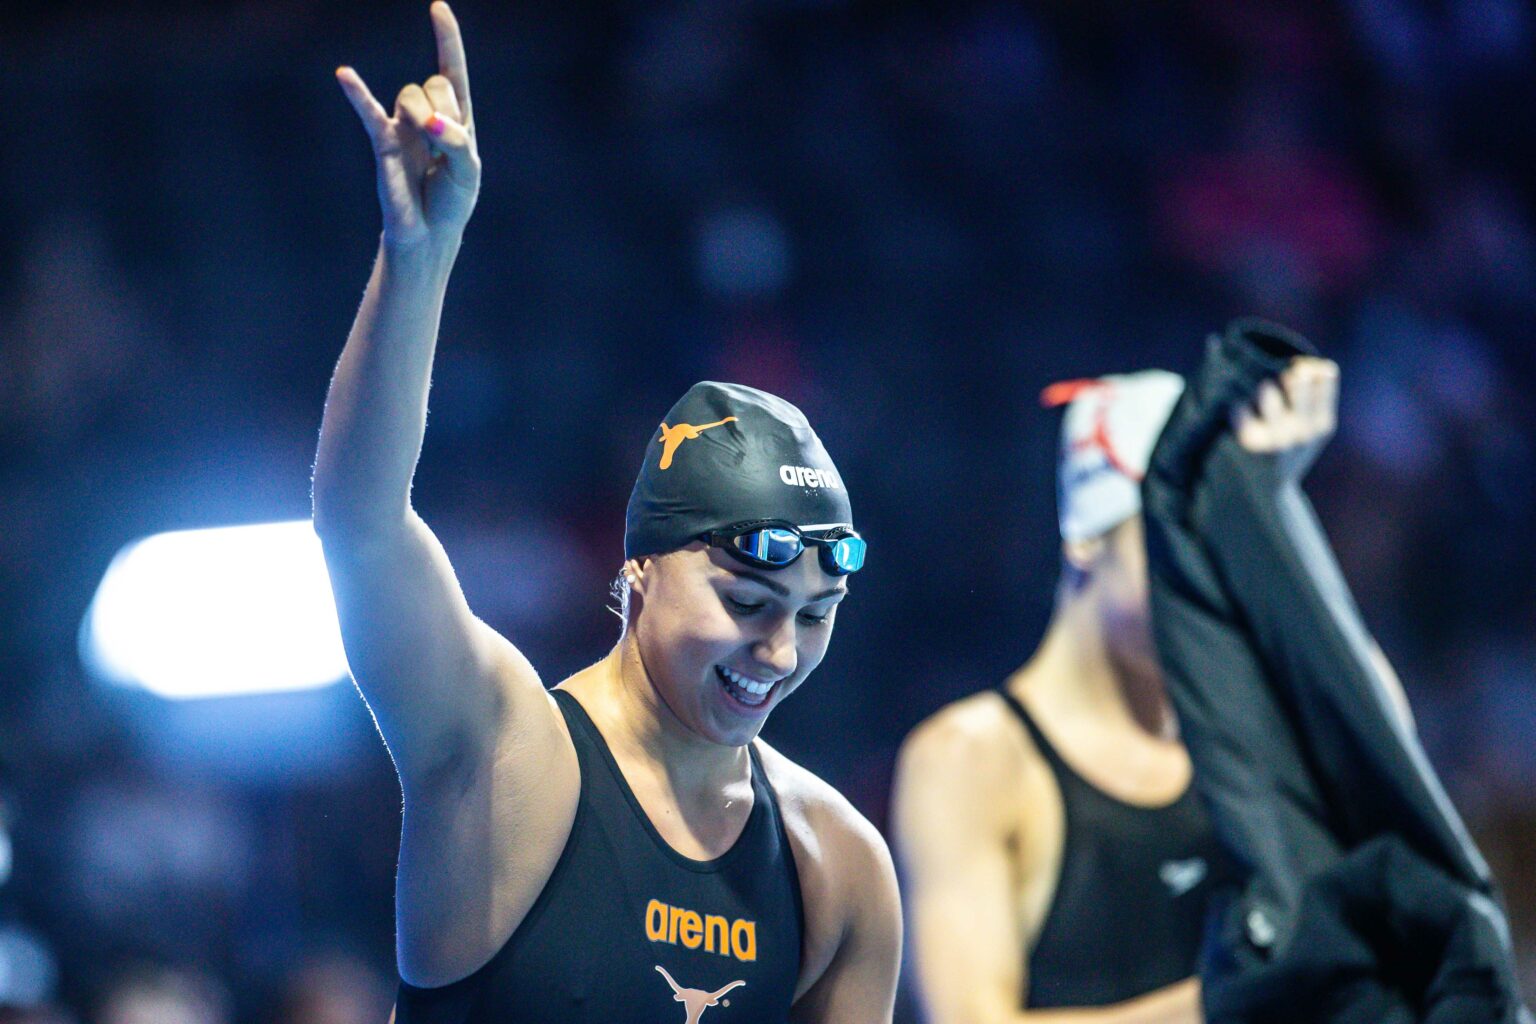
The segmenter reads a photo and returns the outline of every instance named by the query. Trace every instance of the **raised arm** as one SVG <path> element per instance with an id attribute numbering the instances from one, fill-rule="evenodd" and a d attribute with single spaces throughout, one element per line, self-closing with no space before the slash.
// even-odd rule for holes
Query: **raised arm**
<path id="1" fill-rule="evenodd" d="M 410 506 L 411 481 L 422 444 L 431 366 L 447 280 L 478 191 L 480 174 L 460 31 L 445 3 L 430 10 L 438 44 L 439 74 L 401 90 L 389 115 L 352 68 L 342 67 L 336 75 L 372 142 L 384 225 L 377 257 L 363 300 L 332 380 L 321 429 L 314 476 L 314 517 L 333 580 L 349 662 L 409 789 L 487 738 L 475 734 L 494 719 L 498 677 L 507 673 L 533 684 L 533 673 L 471 615 L 440 544 Z"/>
<path id="2" fill-rule="evenodd" d="M 1010 807 L 1017 806 L 1023 775 L 1020 758 L 976 722 L 943 713 L 919 727 L 902 747 L 895 781 L 893 817 L 901 860 L 917 983 L 932 1024 L 1200 1024 L 1199 982 L 1190 979 L 1126 1002 L 1104 1007 L 1033 1011 L 1019 1009 L 1028 983 L 1025 968 L 1029 939 L 1021 922 L 1014 853 L 1021 839 Z"/>
<path id="3" fill-rule="evenodd" d="M 1297 487 L 1336 430 L 1340 368 L 1333 361 L 1315 357 L 1298 357 L 1276 379 L 1262 383 L 1252 404 L 1236 407 L 1231 414 L 1232 428 L 1241 446 L 1253 452 L 1269 454 L 1277 459 L 1283 481 Z M 1414 730 L 1412 712 L 1398 675 L 1373 637 L 1366 651 L 1385 685 L 1395 714 L 1404 728 Z"/>
<path id="4" fill-rule="evenodd" d="M 314 518 L 333 584 L 349 664 L 394 759 L 405 796 L 398 897 L 400 964 L 407 981 L 436 985 L 472 968 L 495 948 L 541 885 L 573 815 L 577 782 L 573 754 L 537 675 L 514 647 L 471 614 L 440 543 L 410 505 L 411 483 L 423 440 L 430 373 L 446 284 L 479 189 L 480 169 L 462 38 L 447 3 L 431 6 L 439 73 L 401 90 L 391 113 L 384 110 L 355 71 L 343 66 L 336 77 L 372 141 L 384 227 L 372 274 L 330 386 L 315 465 Z"/>

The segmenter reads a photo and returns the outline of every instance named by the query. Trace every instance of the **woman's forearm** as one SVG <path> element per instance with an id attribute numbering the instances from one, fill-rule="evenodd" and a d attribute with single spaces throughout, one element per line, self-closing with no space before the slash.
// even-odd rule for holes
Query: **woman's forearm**
<path id="1" fill-rule="evenodd" d="M 432 363 L 448 277 L 459 247 L 456 239 L 403 248 L 382 242 L 356 318 L 332 379 L 323 418 L 314 474 L 314 511 L 317 530 L 326 533 L 365 531 L 400 524 L 409 505 L 410 485 L 423 440 Z"/>

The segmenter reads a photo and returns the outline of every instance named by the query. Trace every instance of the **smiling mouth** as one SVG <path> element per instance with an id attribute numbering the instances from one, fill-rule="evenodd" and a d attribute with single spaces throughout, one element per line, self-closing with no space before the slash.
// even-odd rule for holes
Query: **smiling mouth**
<path id="1" fill-rule="evenodd" d="M 727 695 L 736 702 L 748 708 L 759 708 L 766 702 L 769 694 L 775 684 L 750 678 L 718 664 L 715 669 L 717 678 Z"/>

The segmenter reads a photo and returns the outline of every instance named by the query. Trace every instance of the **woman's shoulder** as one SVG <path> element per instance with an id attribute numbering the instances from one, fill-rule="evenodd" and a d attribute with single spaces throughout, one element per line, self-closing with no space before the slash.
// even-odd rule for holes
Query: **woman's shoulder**
<path id="1" fill-rule="evenodd" d="M 946 754 L 980 754 L 989 758 L 1009 753 L 1023 732 L 1014 714 L 996 689 L 989 688 L 975 692 L 944 705 L 915 725 L 903 742 L 903 752 L 913 748 L 933 748 Z"/>
<path id="2" fill-rule="evenodd" d="M 899 796 L 912 781 L 958 794 L 975 794 L 989 800 L 1017 791 L 1021 777 L 1028 776 L 1032 761 L 1040 760 L 1030 737 L 1002 697 L 993 689 L 985 689 L 951 702 L 918 723 L 903 740 L 897 756 L 896 789 Z"/>
<path id="3" fill-rule="evenodd" d="M 838 957 L 844 944 L 855 939 L 865 947 L 899 948 L 900 908 L 895 869 L 887 844 L 877 828 L 831 785 L 759 740 L 755 742 L 779 806 L 797 868 L 806 930 L 802 963 L 801 994 L 814 984 Z"/>
<path id="4" fill-rule="evenodd" d="M 755 742 L 766 774 L 777 799 L 786 830 L 798 850 L 803 846 L 812 861 L 830 858 L 868 862 L 866 858 L 889 859 L 887 846 L 878 829 L 839 790 L 758 738 Z"/>

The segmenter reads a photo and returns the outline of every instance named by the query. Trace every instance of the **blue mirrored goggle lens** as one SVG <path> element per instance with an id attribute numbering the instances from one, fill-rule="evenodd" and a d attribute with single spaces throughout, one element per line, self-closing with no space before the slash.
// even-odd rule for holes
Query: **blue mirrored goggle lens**
<path id="1" fill-rule="evenodd" d="M 864 563 L 867 547 L 865 541 L 858 537 L 844 537 L 833 542 L 830 548 L 833 561 L 843 573 L 852 573 L 861 569 Z"/>
<path id="2" fill-rule="evenodd" d="M 809 544 L 818 548 L 818 555 L 824 570 L 833 575 L 857 572 L 864 565 L 867 546 L 862 538 L 855 536 L 828 538 L 814 537 L 804 538 L 795 530 L 778 527 L 765 527 L 725 538 L 723 542 L 744 558 L 756 564 L 772 568 L 782 568 L 795 562 Z"/>
<path id="3" fill-rule="evenodd" d="M 791 531 L 778 528 L 770 528 L 751 532 L 732 538 L 731 542 L 737 549 L 754 558 L 773 565 L 788 565 L 798 557 L 804 547 L 800 536 Z"/>

